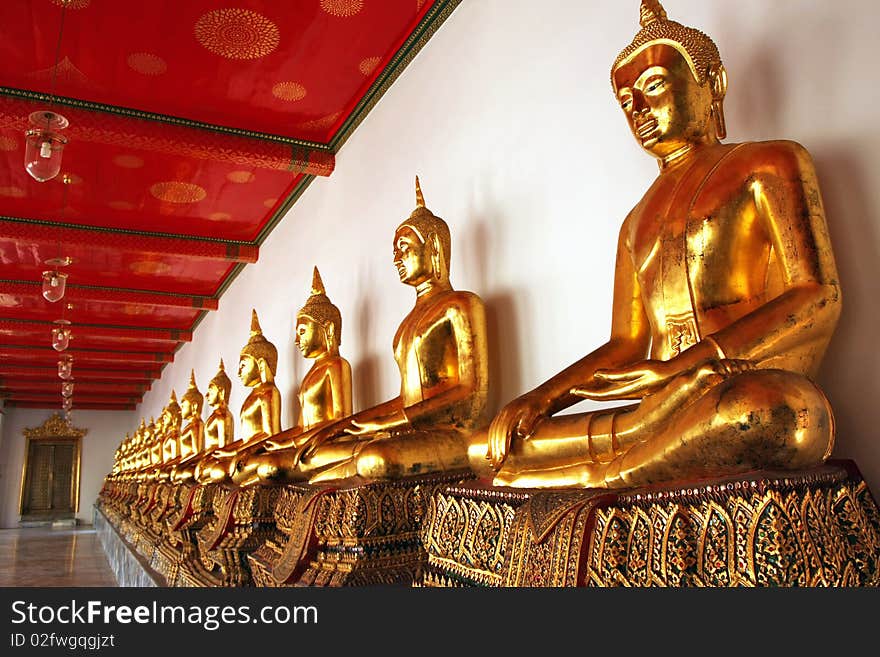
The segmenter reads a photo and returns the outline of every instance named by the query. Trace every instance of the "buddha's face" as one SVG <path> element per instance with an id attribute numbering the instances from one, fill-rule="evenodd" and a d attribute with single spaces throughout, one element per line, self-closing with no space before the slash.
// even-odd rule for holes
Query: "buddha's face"
<path id="1" fill-rule="evenodd" d="M 635 138 L 646 151 L 660 159 L 667 157 L 703 140 L 712 128 L 711 111 L 713 98 L 709 84 L 699 85 L 682 53 L 667 44 L 655 44 L 644 49 L 622 64 L 614 73 L 613 78 L 617 96 Z"/>
<path id="2" fill-rule="evenodd" d="M 189 399 L 185 397 L 180 401 L 181 414 L 183 418 L 190 418 L 193 414 L 193 407 Z"/>
<path id="3" fill-rule="evenodd" d="M 211 406 L 217 406 L 220 402 L 222 398 L 221 392 L 219 388 L 213 383 L 209 383 L 205 396 L 206 402 Z"/>
<path id="4" fill-rule="evenodd" d="M 295 329 L 295 344 L 305 358 L 313 359 L 322 355 L 327 349 L 323 327 L 319 325 L 316 321 L 309 317 L 302 315 L 297 318 L 297 323 Z"/>
<path id="5" fill-rule="evenodd" d="M 239 378 L 246 387 L 253 387 L 259 384 L 261 379 L 258 363 L 256 359 L 249 355 L 242 355 L 240 358 L 238 373 Z"/>
<path id="6" fill-rule="evenodd" d="M 397 269 L 401 282 L 415 286 L 429 279 L 432 275 L 431 254 L 427 244 L 422 242 L 417 235 L 411 228 L 404 226 L 397 230 L 395 234 L 393 249 L 394 264 Z"/>

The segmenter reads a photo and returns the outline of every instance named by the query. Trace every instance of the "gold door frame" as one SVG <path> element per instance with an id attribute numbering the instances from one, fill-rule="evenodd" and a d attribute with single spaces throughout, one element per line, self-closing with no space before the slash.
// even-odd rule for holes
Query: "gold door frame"
<path id="1" fill-rule="evenodd" d="M 75 442 L 74 457 L 74 475 L 72 483 L 74 515 L 79 512 L 81 468 L 82 439 L 89 430 L 75 427 L 57 413 L 47 419 L 41 426 L 33 428 L 25 428 L 22 433 L 26 439 L 20 486 L 19 505 L 19 516 L 24 515 L 24 496 L 26 488 L 26 479 L 30 455 L 31 443 L 36 442 L 66 440 L 71 440 Z"/>

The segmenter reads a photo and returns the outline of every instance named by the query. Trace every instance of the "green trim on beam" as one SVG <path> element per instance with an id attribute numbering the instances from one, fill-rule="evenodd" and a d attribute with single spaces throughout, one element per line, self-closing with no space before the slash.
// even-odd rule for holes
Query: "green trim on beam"
<path id="1" fill-rule="evenodd" d="M 363 97 L 331 140 L 329 146 L 334 153 L 338 153 L 342 146 L 394 82 L 459 4 L 462 0 L 445 0 L 437 3 L 432 7 Z"/>
<path id="2" fill-rule="evenodd" d="M 98 112 L 103 112 L 133 118 L 203 130 L 230 135 L 298 146 L 321 151 L 330 151 L 328 145 L 296 138 L 202 122 L 184 118 L 118 106 L 67 97 L 55 96 L 39 92 L 9 87 L 0 86 L 0 95 L 42 102 L 53 103 Z"/>
<path id="3" fill-rule="evenodd" d="M 178 239 L 189 241 L 200 241 L 224 244 L 255 246 L 255 242 L 240 240 L 233 240 L 211 237 L 158 232 L 78 224 L 38 219 L 32 219 L 2 215 L 0 215 L 0 221 L 6 221 L 27 224 L 86 231 L 132 235 L 146 237 Z"/>

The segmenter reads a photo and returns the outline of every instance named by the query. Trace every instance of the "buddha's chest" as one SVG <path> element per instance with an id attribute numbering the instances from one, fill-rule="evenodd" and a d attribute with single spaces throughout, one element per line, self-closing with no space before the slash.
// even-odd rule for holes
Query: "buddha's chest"
<path id="1" fill-rule="evenodd" d="M 452 317 L 447 313 L 439 311 L 409 315 L 405 326 L 398 332 L 395 341 L 395 358 L 401 373 L 402 381 L 405 389 L 420 389 L 424 391 L 457 377 L 459 357 Z"/>
<path id="2" fill-rule="evenodd" d="M 333 394 L 329 377 L 319 374 L 304 378 L 300 390 L 299 399 L 301 407 L 302 425 L 307 429 L 332 418 L 333 406 Z"/>

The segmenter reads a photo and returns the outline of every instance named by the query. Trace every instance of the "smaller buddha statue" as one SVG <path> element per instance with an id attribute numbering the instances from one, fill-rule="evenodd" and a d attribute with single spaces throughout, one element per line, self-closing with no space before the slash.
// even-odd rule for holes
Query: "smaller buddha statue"
<path id="1" fill-rule="evenodd" d="M 205 397 L 206 403 L 213 408 L 205 423 L 203 452 L 193 469 L 193 477 L 200 483 L 209 483 L 208 473 L 218 455 L 213 454 L 217 450 L 223 448 L 234 442 L 234 418 L 228 407 L 228 399 L 231 392 L 231 381 L 225 371 L 224 363 L 221 357 L 218 372 L 208 385 Z"/>
<path id="2" fill-rule="evenodd" d="M 172 470 L 171 479 L 178 484 L 188 482 L 194 477 L 195 460 L 201 455 L 204 443 L 205 424 L 201 417 L 202 408 L 204 403 L 204 397 L 197 387 L 195 379 L 194 370 L 192 370 L 188 389 L 182 396 L 180 402 L 181 414 L 186 424 L 181 430 L 180 440 L 181 452 L 179 462 Z"/>
<path id="3" fill-rule="evenodd" d="M 352 414 L 352 384 L 350 363 L 338 353 L 341 342 L 341 312 L 328 298 L 319 271 L 315 266 L 310 297 L 297 314 L 295 328 L 295 344 L 305 358 L 315 361 L 303 379 L 298 394 L 300 416 L 298 425 L 266 441 L 265 447 L 274 450 L 254 453 L 249 459 L 238 461 L 234 480 L 242 486 L 259 482 L 268 483 L 289 478 L 296 465 L 295 461 L 296 449 L 302 445 L 301 438 L 311 430 Z"/>
<path id="4" fill-rule="evenodd" d="M 240 351 L 239 377 L 244 385 L 252 389 L 242 405 L 240 416 L 242 435 L 240 439 L 215 450 L 201 469 L 202 479 L 207 482 L 218 483 L 230 480 L 235 471 L 236 457 L 247 459 L 247 452 L 255 452 L 263 440 L 280 432 L 281 397 L 279 391 L 273 380 L 277 363 L 277 348 L 263 336 L 256 310 L 252 310 L 250 341 Z"/>
<path id="5" fill-rule="evenodd" d="M 295 441 L 301 446 L 294 458 L 286 463 L 286 474 L 293 479 L 307 479 L 313 483 L 358 476 L 371 480 L 396 479 L 408 476 L 467 468 L 467 435 L 483 422 L 488 390 L 487 351 L 485 315 L 482 301 L 475 293 L 453 290 L 449 277 L 451 242 L 449 226 L 426 207 L 419 182 L 416 177 L 416 209 L 395 230 L 393 242 L 394 263 L 401 282 L 415 289 L 415 305 L 398 328 L 392 345 L 401 377 L 401 395 L 341 420 L 306 432 Z"/>
<path id="6" fill-rule="evenodd" d="M 155 478 L 159 481 L 166 481 L 170 476 L 172 470 L 180 460 L 181 454 L 181 446 L 180 442 L 182 418 L 181 408 L 177 400 L 175 391 L 172 389 L 169 401 L 160 415 L 161 427 L 162 462 L 155 472 Z"/>

